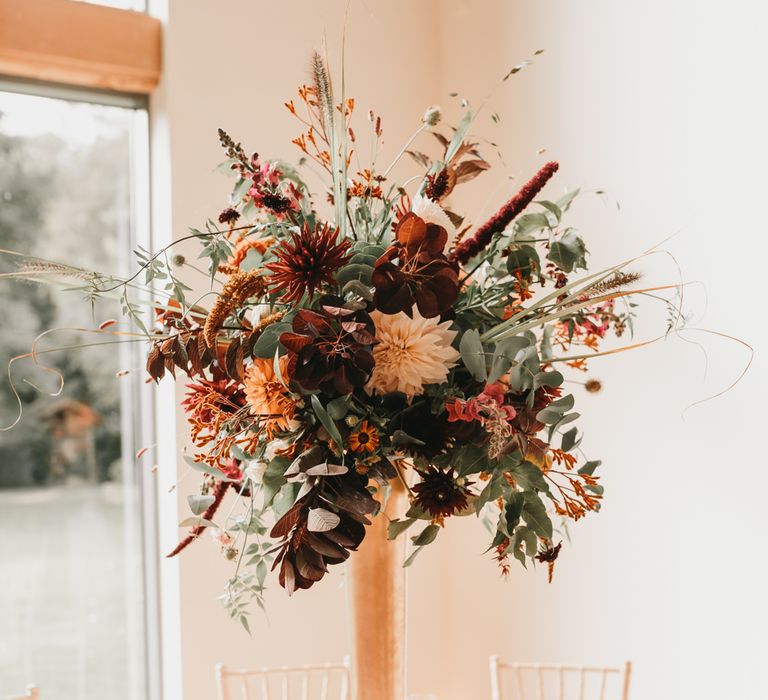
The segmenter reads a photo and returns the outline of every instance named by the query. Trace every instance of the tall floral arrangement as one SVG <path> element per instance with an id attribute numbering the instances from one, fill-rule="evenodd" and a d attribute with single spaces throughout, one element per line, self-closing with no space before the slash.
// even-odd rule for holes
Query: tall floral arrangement
<path id="1" fill-rule="evenodd" d="M 439 108 L 427 109 L 416 133 L 431 132 L 440 151 L 434 159 L 412 148 L 412 138 L 399 154 L 412 156 L 422 170 L 417 178 L 397 183 L 378 162 L 383 131 L 381 118 L 370 111 L 358 126 L 353 98 L 336 99 L 324 59 L 313 57 L 313 78 L 286 107 L 302 126 L 295 141 L 303 165 L 325 174 L 325 188 L 313 193 L 297 168 L 249 152 L 222 130 L 218 132 L 235 185 L 225 209 L 203 229 L 190 231 L 207 263 L 211 290 L 195 301 L 177 271 L 197 267 L 182 255 L 138 250 L 140 270 L 128 280 L 29 260 L 20 274 L 74 279 L 90 298 L 115 294 L 149 346 L 145 372 L 157 383 L 168 374 L 186 384 L 183 406 L 195 450 L 185 459 L 201 475 L 199 492 L 189 498 L 188 532 L 168 556 L 174 556 L 210 530 L 235 569 L 223 596 L 230 613 L 246 623 L 246 607 L 253 596 L 260 605 L 270 569 L 288 593 L 311 587 L 358 548 L 394 481 L 407 491 L 410 509 L 389 525 L 389 537 L 410 536 L 413 545 L 406 566 L 456 517 L 479 516 L 489 531 L 488 550 L 506 574 L 512 560 L 539 562 L 551 573 L 562 544 L 563 521 L 576 521 L 599 508 L 604 494 L 596 471 L 600 462 L 583 456 L 574 397 L 565 386 L 567 372 L 579 376 L 607 336 L 631 332 L 635 305 L 627 301 L 638 278 L 623 265 L 588 274 L 587 248 L 579 232 L 563 223 L 577 191 L 551 196 L 559 164 L 548 161 L 486 221 L 469 223 L 450 203 L 454 190 L 490 169 L 471 130 L 474 114 L 469 107 L 455 129 L 442 127 Z M 149 322 L 135 290 L 142 281 L 154 291 Z M 228 493 L 242 506 L 226 513 L 220 507 Z M 581 381 L 589 392 L 599 390 L 599 381 Z"/>

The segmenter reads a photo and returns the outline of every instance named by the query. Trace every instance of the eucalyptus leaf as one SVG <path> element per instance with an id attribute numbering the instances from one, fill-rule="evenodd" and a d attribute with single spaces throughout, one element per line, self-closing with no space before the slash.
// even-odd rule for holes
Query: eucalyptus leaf
<path id="1" fill-rule="evenodd" d="M 566 272 L 570 272 L 578 268 L 586 269 L 586 247 L 582 239 L 572 228 L 564 233 L 560 239 L 552 243 L 547 258 L 553 262 L 559 267 Z"/>
<path id="2" fill-rule="evenodd" d="M 485 505 L 501 496 L 503 492 L 503 478 L 499 476 L 494 476 L 486 485 L 478 496 L 478 497 L 475 503 L 475 509 L 476 513 L 479 513 Z"/>
<path id="3" fill-rule="evenodd" d="M 417 535 L 411 538 L 414 545 L 419 547 L 427 545 L 433 542 L 436 538 L 439 532 L 440 528 L 438 525 L 430 524 Z"/>
<path id="4" fill-rule="evenodd" d="M 392 435 L 391 442 L 392 446 L 414 445 L 421 446 L 425 445 L 424 441 L 414 437 L 401 430 L 395 430 Z"/>
<path id="5" fill-rule="evenodd" d="M 578 429 L 575 426 L 562 435 L 561 448 L 564 452 L 568 452 L 576 446 L 577 442 Z"/>
<path id="6" fill-rule="evenodd" d="M 216 498 L 212 495 L 189 495 L 187 498 L 190 509 L 195 516 L 202 515 L 214 502 Z"/>
<path id="7" fill-rule="evenodd" d="M 348 396 L 341 396 L 329 402 L 326 407 L 329 416 L 334 420 L 343 420 L 348 413 L 350 405 L 350 400 Z"/>
<path id="8" fill-rule="evenodd" d="M 373 295 L 371 291 L 371 288 L 358 279 L 350 279 L 343 287 L 343 294 L 351 293 L 356 294 L 362 298 L 369 302 L 373 300 Z"/>
<path id="9" fill-rule="evenodd" d="M 457 127 L 453 137 L 446 151 L 445 160 L 448 163 L 458 150 L 468 131 L 473 119 L 473 115 L 470 109 L 468 110 Z"/>
<path id="10" fill-rule="evenodd" d="M 343 446 L 343 441 L 336 425 L 320 402 L 318 398 L 315 394 L 311 394 L 311 400 L 312 406 L 315 414 L 332 439 L 336 442 L 339 447 Z"/>
<path id="11" fill-rule="evenodd" d="M 323 462 L 306 470 L 305 474 L 308 476 L 335 476 L 344 474 L 349 471 L 346 466 L 324 462 Z"/>
<path id="12" fill-rule="evenodd" d="M 592 476 L 597 468 L 602 464 L 602 460 L 592 460 L 585 463 L 578 471 L 579 474 L 585 474 L 589 476 Z"/>
<path id="13" fill-rule="evenodd" d="M 197 471 L 203 472 L 213 476 L 217 479 L 221 481 L 233 482 L 234 480 L 228 478 L 218 469 L 214 468 L 203 462 L 198 462 L 184 454 L 183 459 L 189 466 Z"/>
<path id="14" fill-rule="evenodd" d="M 218 525 L 213 521 L 197 516 L 186 518 L 179 523 L 179 527 L 207 527 L 218 528 Z"/>
<path id="15" fill-rule="evenodd" d="M 417 520 L 414 518 L 406 518 L 402 520 L 396 519 L 390 521 L 387 530 L 387 536 L 389 540 L 393 540 L 413 525 Z"/>
<path id="16" fill-rule="evenodd" d="M 411 554 L 407 557 L 403 564 L 403 568 L 406 568 L 410 566 L 418 555 L 424 548 L 420 546 L 415 548 Z"/>
<path id="17" fill-rule="evenodd" d="M 267 326 L 256 341 L 253 348 L 252 353 L 253 357 L 268 359 L 273 357 L 277 351 L 279 346 L 279 337 L 282 333 L 291 331 L 291 326 L 289 323 L 279 322 Z"/>
<path id="18" fill-rule="evenodd" d="M 549 490 L 545 479 L 540 469 L 530 462 L 525 461 L 510 470 L 511 474 L 520 487 L 526 490 L 536 490 L 545 492 Z"/>
<path id="19" fill-rule="evenodd" d="M 491 370 L 488 376 L 487 383 L 492 384 L 499 380 L 502 376 L 508 372 L 519 352 L 530 345 L 530 341 L 525 335 L 520 335 L 511 337 L 496 343 L 491 365 Z"/>
<path id="20" fill-rule="evenodd" d="M 487 372 L 484 352 L 479 333 L 476 329 L 471 329 L 464 332 L 460 341 L 459 349 L 463 362 L 474 378 L 478 381 L 485 382 L 487 377 Z"/>
<path id="21" fill-rule="evenodd" d="M 553 529 L 551 521 L 546 512 L 546 508 L 539 496 L 532 492 L 528 491 L 524 494 L 525 501 L 522 512 L 522 517 L 528 526 L 540 537 L 551 539 L 553 533 Z"/>

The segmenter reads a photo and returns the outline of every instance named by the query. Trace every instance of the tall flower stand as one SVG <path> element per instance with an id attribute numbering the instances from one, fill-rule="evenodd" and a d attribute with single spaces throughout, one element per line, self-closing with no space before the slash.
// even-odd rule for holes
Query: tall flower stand
<path id="1" fill-rule="evenodd" d="M 361 546 L 350 558 L 350 574 L 354 652 L 353 673 L 353 700 L 405 700 L 406 637 L 405 632 L 406 582 L 404 565 L 406 537 L 400 537 L 393 541 L 387 541 L 387 528 L 390 518 L 402 517 L 408 507 L 405 487 L 395 481 L 384 511 L 375 517 Z"/>

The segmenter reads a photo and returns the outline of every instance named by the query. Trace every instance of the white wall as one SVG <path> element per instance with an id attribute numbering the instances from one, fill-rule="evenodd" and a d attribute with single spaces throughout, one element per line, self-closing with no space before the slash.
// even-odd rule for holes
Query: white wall
<path id="1" fill-rule="evenodd" d="M 405 138 L 427 103 L 452 104 L 446 93 L 456 89 L 477 104 L 500 75 L 540 47 L 547 50 L 533 65 L 509 81 L 491 102 L 479 125 L 502 145 L 508 172 L 522 180 L 547 157 L 562 161 L 553 191 L 566 185 L 608 190 L 606 199 L 586 195 L 573 212 L 598 265 L 641 252 L 673 232 L 679 235 L 668 243 L 689 280 L 705 281 L 708 301 L 697 286 L 690 289 L 693 324 L 724 331 L 764 348 L 766 333 L 759 309 L 765 251 L 763 164 L 768 154 L 763 69 L 768 58 L 763 35 L 768 8 L 743 0 L 726 4 L 679 1 L 445 0 L 352 3 L 348 35 L 348 81 L 363 113 L 370 105 L 382 113 L 391 150 Z M 730 383 L 746 358 L 743 349 L 710 336 L 690 334 L 709 351 L 709 375 L 704 381 L 701 350 L 678 339 L 592 364 L 606 386 L 601 395 L 578 395 L 589 454 L 604 459 L 605 508 L 572 529 L 573 542 L 564 548 L 553 585 L 547 587 L 542 572 L 514 571 L 509 583 L 499 581 L 493 562 L 481 556 L 487 537 L 477 522 L 454 523 L 411 569 L 409 651 L 411 692 L 433 692 L 442 700 L 487 697 L 487 656 L 495 652 L 516 660 L 636 662 L 634 698 L 756 698 L 768 696 L 768 685 L 759 670 L 766 655 L 766 562 L 762 510 L 768 480 L 760 433 L 767 364 L 760 353 L 747 379 L 725 396 L 681 414 L 686 405 Z M 220 156 L 215 134 L 220 125 L 266 156 L 289 154 L 296 127 L 280 106 L 306 74 L 307 57 L 325 33 L 335 59 L 345 2 L 330 0 L 267 5 L 249 0 L 171 0 L 163 95 L 171 140 L 171 221 L 175 237 L 219 211 L 228 183 L 212 171 Z M 216 659 L 237 665 L 332 660 L 349 652 L 343 576 L 338 574 L 288 601 L 278 589 L 269 596 L 269 620 L 255 616 L 253 640 L 228 621 L 215 600 L 228 569 L 207 540 L 189 549 L 180 562 L 184 699 L 212 698 L 212 668 Z M 467 189 L 462 201 L 476 222 L 487 212 L 490 187 L 499 203 L 512 188 L 499 168 Z M 642 266 L 650 282 L 675 276 L 675 266 L 661 258 Z M 639 333 L 650 336 L 665 317 L 655 311 Z M 190 477 L 179 487 L 179 503 L 194 485 Z M 502 109 L 502 124 L 495 128 L 488 117 Z"/>
<path id="2" fill-rule="evenodd" d="M 413 595 L 425 598 L 434 586 L 445 587 L 451 626 L 437 649 L 451 678 L 427 668 L 413 675 L 420 688 L 432 687 L 443 700 L 483 696 L 475 680 L 489 654 L 497 652 L 511 659 L 586 662 L 636 662 L 633 698 L 768 698 L 765 675 L 767 555 L 763 542 L 767 460 L 762 451 L 762 395 L 766 389 L 766 329 L 762 321 L 763 261 L 768 250 L 761 202 L 765 201 L 768 105 L 763 87 L 768 55 L 764 36 L 768 7 L 750 2 L 560 2 L 532 2 L 452 2 L 443 22 L 442 89 L 463 89 L 477 103 L 494 75 L 540 48 L 547 49 L 534 65 L 509 81 L 499 102 L 505 118 L 500 135 L 512 173 L 525 178 L 546 157 L 563 164 L 551 191 L 565 185 L 608 190 L 608 204 L 585 196 L 571 218 L 585 231 L 594 264 L 604 264 L 644 251 L 673 232 L 679 234 L 665 246 L 677 256 L 686 280 L 705 283 L 708 301 L 697 286 L 689 289 L 692 324 L 739 336 L 756 346 L 758 355 L 749 376 L 729 394 L 680 415 L 688 404 L 730 384 L 746 359 L 743 348 L 700 333 L 685 338 L 702 343 L 710 356 L 707 380 L 700 349 L 677 340 L 593 363 L 593 374 L 602 378 L 606 389 L 599 395 L 578 394 L 589 454 L 604 459 L 605 510 L 572 528 L 573 542 L 563 550 L 552 587 L 537 573 L 515 572 L 508 585 L 497 581 L 491 563 L 477 555 L 484 540 L 473 523 L 460 523 L 439 546 L 440 579 L 416 572 Z M 649 282 L 675 275 L 675 267 L 662 260 L 641 265 Z M 655 324 L 643 323 L 640 335 L 649 337 L 665 318 L 654 313 Z M 416 630 L 426 645 L 426 631 Z"/>

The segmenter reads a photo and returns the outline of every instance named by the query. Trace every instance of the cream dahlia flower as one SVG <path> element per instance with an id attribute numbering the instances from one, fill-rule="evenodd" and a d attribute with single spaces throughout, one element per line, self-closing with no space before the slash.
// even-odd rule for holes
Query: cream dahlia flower
<path id="1" fill-rule="evenodd" d="M 441 206 L 424 195 L 418 194 L 413 199 L 411 208 L 412 212 L 428 223 L 433 223 L 443 227 L 449 236 L 446 244 L 446 249 L 449 249 L 453 243 L 457 230 Z"/>
<path id="2" fill-rule="evenodd" d="M 402 392 L 410 399 L 423 393 L 425 385 L 442 383 L 446 381 L 449 371 L 461 355 L 450 346 L 458 332 L 450 330 L 450 322 L 440 323 L 438 318 L 424 319 L 414 307 L 412 319 L 402 312 L 392 315 L 374 311 L 370 314 L 374 322 L 377 342 L 373 349 L 375 367 L 366 389 L 369 393 L 374 392 L 381 394 L 393 392 Z"/>

